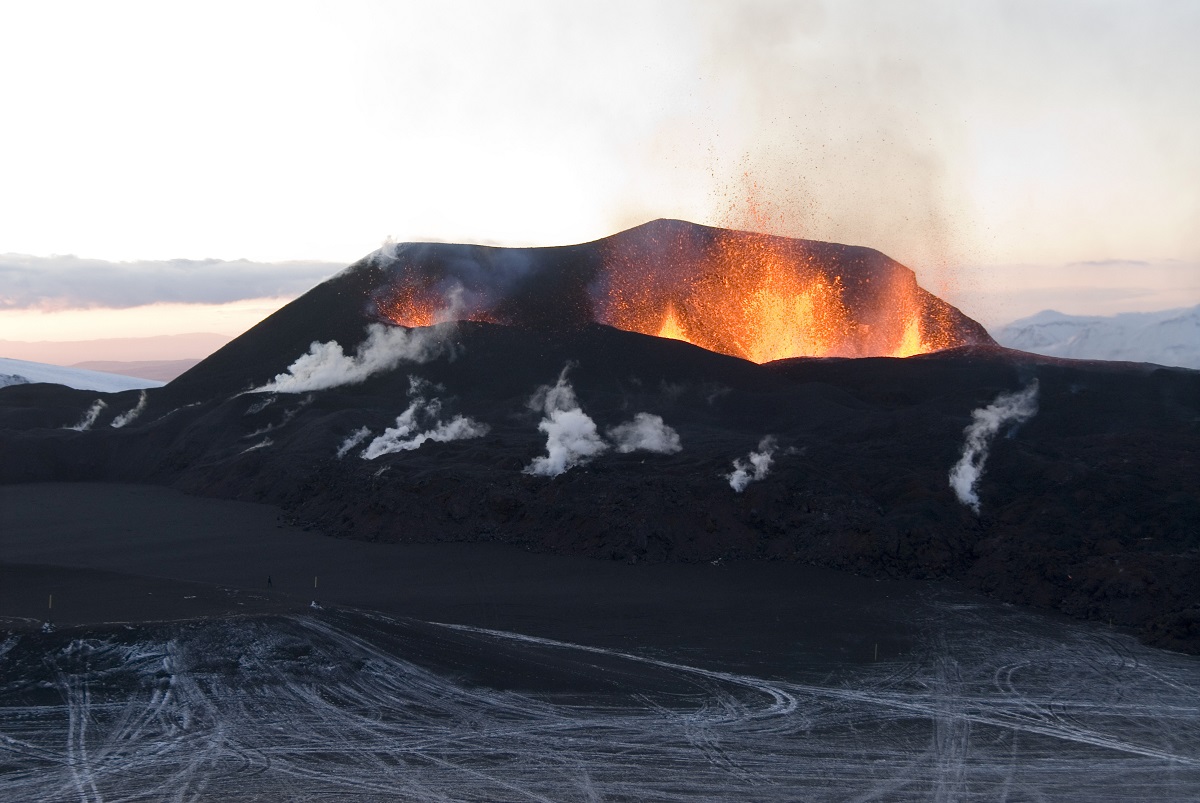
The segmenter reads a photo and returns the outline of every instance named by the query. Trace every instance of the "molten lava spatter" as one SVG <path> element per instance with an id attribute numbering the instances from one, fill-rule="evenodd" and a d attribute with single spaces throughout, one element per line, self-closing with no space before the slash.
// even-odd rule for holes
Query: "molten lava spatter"
<path id="1" fill-rule="evenodd" d="M 930 338 L 922 329 L 923 309 L 914 277 L 866 278 L 877 283 L 874 294 L 859 292 L 860 304 L 849 304 L 838 265 L 825 265 L 818 255 L 797 247 L 800 241 L 743 232 L 719 231 L 712 241 L 699 246 L 684 233 L 673 242 L 644 242 L 613 249 L 608 253 L 606 293 L 596 301 L 598 320 L 623 329 L 686 341 L 702 347 L 760 363 L 790 357 L 910 356 L 946 347 L 945 338 Z"/>
<path id="2" fill-rule="evenodd" d="M 378 297 L 376 302 L 379 313 L 388 320 L 396 324 L 408 327 L 430 326 L 437 322 L 437 311 L 446 305 L 443 299 L 429 287 L 421 287 L 417 282 L 397 284 L 389 287 Z"/>
<path id="3" fill-rule="evenodd" d="M 699 226 L 675 221 L 656 221 L 592 244 L 544 249 L 508 249 L 432 244 L 404 251 L 387 265 L 388 281 L 374 296 L 377 315 L 392 323 L 413 328 L 455 318 L 537 328 L 569 328 L 597 322 L 649 335 L 686 341 L 703 348 L 761 363 L 791 357 L 905 357 L 988 339 L 981 327 L 918 286 L 913 272 L 873 250 Z"/>
<path id="4" fill-rule="evenodd" d="M 376 310 L 379 316 L 392 323 L 410 328 L 428 326 L 452 320 L 469 320 L 483 322 L 496 322 L 486 309 L 465 302 L 459 285 L 452 284 L 449 288 L 439 286 L 428 277 L 405 273 L 402 281 L 391 284 L 378 293 L 375 300 Z"/>
<path id="5" fill-rule="evenodd" d="M 765 239 L 751 236 L 722 237 L 708 253 L 684 257 L 690 264 L 672 266 L 673 281 L 655 283 L 653 274 L 641 267 L 646 255 L 613 255 L 610 297 L 601 302 L 602 321 L 619 328 L 683 340 L 708 349 L 761 362 L 793 356 L 825 356 L 842 340 L 848 317 L 836 278 L 832 282 L 806 264 L 797 265 L 770 249 Z"/>

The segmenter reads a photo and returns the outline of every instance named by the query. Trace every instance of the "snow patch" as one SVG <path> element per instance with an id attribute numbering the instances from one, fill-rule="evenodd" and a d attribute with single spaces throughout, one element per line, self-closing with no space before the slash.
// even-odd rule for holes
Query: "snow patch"
<path id="1" fill-rule="evenodd" d="M 1125 313 L 1112 316 L 1073 316 L 1049 310 L 1010 323 L 994 333 L 995 339 L 1003 346 L 1053 357 L 1141 362 L 1200 369 L 1200 306 L 1149 313 Z"/>
<path id="2" fill-rule="evenodd" d="M 163 382 L 107 373 L 7 358 L 0 358 L 0 388 L 8 385 L 42 383 L 58 384 L 77 389 L 101 392 L 116 392 L 164 386 Z"/>

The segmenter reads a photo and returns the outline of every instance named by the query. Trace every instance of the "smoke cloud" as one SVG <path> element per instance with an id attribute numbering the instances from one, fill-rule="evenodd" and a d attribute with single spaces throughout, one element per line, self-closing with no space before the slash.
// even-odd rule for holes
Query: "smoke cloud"
<path id="1" fill-rule="evenodd" d="M 959 501 L 973 510 L 977 515 L 980 511 L 980 502 L 975 487 L 983 472 L 991 441 L 1001 428 L 1007 424 L 1017 424 L 1032 418 L 1037 412 L 1038 381 L 1036 379 L 1021 391 L 1001 394 L 989 406 L 972 411 L 973 422 L 963 430 L 965 438 L 962 456 L 949 472 L 949 483 Z"/>
<path id="2" fill-rule="evenodd" d="M 446 423 L 439 419 L 442 403 L 439 399 L 428 400 L 424 394 L 435 387 L 419 377 L 410 377 L 410 405 L 396 420 L 396 426 L 387 429 L 370 443 L 360 456 L 368 461 L 393 452 L 415 450 L 427 441 L 444 442 L 481 437 L 490 430 L 487 425 L 458 414 Z M 353 444 L 345 449 L 353 449 Z M 339 457 L 343 454 L 339 448 Z"/>
<path id="3" fill-rule="evenodd" d="M 578 403 L 574 390 L 566 379 L 572 364 L 567 363 L 554 386 L 541 386 L 530 399 L 529 408 L 542 411 L 545 416 L 538 426 L 547 436 L 547 455 L 537 457 L 524 469 L 524 473 L 537 476 L 556 477 L 576 466 L 585 464 L 609 448 L 598 433 L 595 422 L 583 412 Z"/>
<path id="4" fill-rule="evenodd" d="M 370 435 L 370 427 L 363 426 L 346 437 L 339 446 L 336 455 L 337 459 L 342 459 L 345 455 L 367 439 Z"/>
<path id="5" fill-rule="evenodd" d="M 613 441 L 619 453 L 628 453 L 640 450 L 666 454 L 678 453 L 682 448 L 680 437 L 674 429 L 666 425 L 660 416 L 643 412 L 635 415 L 634 419 L 607 430 L 608 438 Z"/>
<path id="6" fill-rule="evenodd" d="M 760 441 L 757 451 L 751 452 L 745 460 L 739 458 L 733 461 L 734 471 L 725 476 L 730 485 L 736 493 L 742 493 L 751 482 L 760 481 L 768 476 L 773 460 L 773 455 L 776 449 L 776 439 L 769 434 Z"/>
<path id="7" fill-rule="evenodd" d="M 103 400 L 97 399 L 89 409 L 84 414 L 78 423 L 74 426 L 64 427 L 66 429 L 70 429 L 81 432 L 89 430 L 93 426 L 100 414 L 108 405 Z"/>
<path id="8" fill-rule="evenodd" d="M 123 428 L 138 418 L 147 406 L 148 398 L 148 394 L 144 390 L 140 392 L 137 404 L 130 410 L 115 417 L 111 424 L 112 428 Z"/>
<path id="9" fill-rule="evenodd" d="M 424 363 L 437 358 L 449 348 L 449 336 L 454 331 L 452 323 L 413 330 L 374 323 L 367 326 L 367 336 L 353 357 L 346 355 L 338 341 L 312 343 L 308 352 L 292 363 L 287 372 L 276 376 L 274 380 L 252 391 L 292 393 L 321 390 L 360 383 L 374 375 L 392 370 L 403 362 Z"/>

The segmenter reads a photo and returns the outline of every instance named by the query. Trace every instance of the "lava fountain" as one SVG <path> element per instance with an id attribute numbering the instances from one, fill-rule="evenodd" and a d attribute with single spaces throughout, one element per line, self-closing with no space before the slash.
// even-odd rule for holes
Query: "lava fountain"
<path id="1" fill-rule="evenodd" d="M 912 271 L 871 249 L 699 226 L 678 221 L 656 221 L 593 243 L 559 248 L 515 249 L 415 244 L 397 249 L 388 265 L 388 278 L 374 297 L 377 315 L 395 324 L 412 327 L 456 319 L 539 327 L 576 326 L 596 322 L 635 332 L 686 341 L 703 348 L 761 363 L 790 357 L 905 357 L 971 343 L 991 341 L 981 326 L 918 286 Z"/>

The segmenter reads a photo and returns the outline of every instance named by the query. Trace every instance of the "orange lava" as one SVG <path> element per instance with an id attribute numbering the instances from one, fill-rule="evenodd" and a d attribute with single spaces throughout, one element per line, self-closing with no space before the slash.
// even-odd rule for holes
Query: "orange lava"
<path id="1" fill-rule="evenodd" d="M 453 320 L 467 320 L 487 322 L 496 322 L 486 310 L 468 309 L 461 301 L 461 294 L 447 294 L 434 285 L 433 280 L 424 280 L 408 275 L 400 282 L 389 287 L 375 302 L 378 314 L 393 324 L 406 327 L 422 327 Z"/>
<path id="2" fill-rule="evenodd" d="M 622 240 L 605 250 L 602 270 L 586 284 L 589 301 L 579 306 L 585 318 L 629 331 L 684 341 L 706 349 L 760 363 L 795 357 L 908 357 L 962 344 L 951 308 L 918 287 L 912 272 L 875 252 L 754 233 L 714 229 L 708 238 L 695 238 L 686 227 L 651 238 Z M 427 326 L 447 320 L 468 320 L 528 326 L 531 313 L 574 302 L 551 295 L 532 303 L 505 295 L 503 281 L 489 287 L 479 280 L 467 284 L 441 274 L 424 275 L 415 269 L 403 271 L 375 300 L 380 317 L 404 327 Z M 845 277 L 833 266 L 849 264 Z"/>
<path id="3" fill-rule="evenodd" d="M 932 351 L 941 346 L 929 341 L 922 328 L 923 308 L 915 284 L 876 291 L 887 295 L 880 310 L 851 310 L 845 301 L 841 278 L 828 272 L 788 240 L 744 232 L 723 232 L 712 246 L 689 254 L 685 247 L 656 249 L 660 253 L 686 254 L 679 263 L 668 267 L 669 282 L 660 281 L 663 271 L 645 270 L 647 254 L 609 254 L 609 294 L 598 303 L 600 321 L 623 329 L 686 341 L 704 348 L 761 363 L 789 357 L 866 356 L 908 356 Z"/>
<path id="4" fill-rule="evenodd" d="M 395 324 L 407 327 L 431 326 L 438 321 L 438 312 L 446 303 L 429 287 L 422 287 L 416 284 L 406 283 L 391 287 L 387 293 L 377 301 L 377 308 L 380 314 Z"/>

